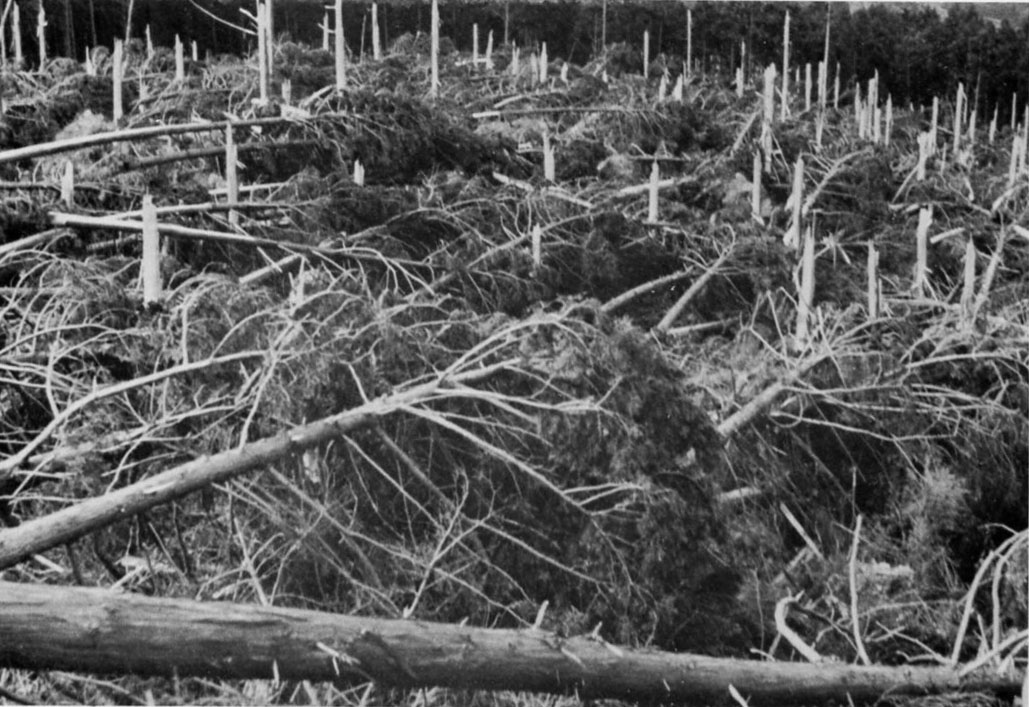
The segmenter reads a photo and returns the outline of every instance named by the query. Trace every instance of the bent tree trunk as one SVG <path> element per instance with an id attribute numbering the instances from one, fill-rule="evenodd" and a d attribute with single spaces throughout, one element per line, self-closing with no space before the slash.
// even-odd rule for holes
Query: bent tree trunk
<path id="1" fill-rule="evenodd" d="M 449 624 L 343 616 L 318 612 L 222 603 L 148 598 L 103 590 L 0 582 L 0 667 L 219 678 L 294 679 L 360 682 L 372 680 L 384 686 L 408 687 L 423 686 L 577 694 L 581 696 L 667 702 L 730 703 L 729 684 L 755 705 L 770 704 L 874 701 L 886 693 L 894 695 L 969 690 L 990 691 L 1009 697 L 1018 693 L 1020 680 L 976 673 L 960 679 L 956 671 L 944 668 L 906 667 L 902 668 L 760 662 L 618 648 L 589 637 L 563 638 L 537 630 L 481 629 Z"/>

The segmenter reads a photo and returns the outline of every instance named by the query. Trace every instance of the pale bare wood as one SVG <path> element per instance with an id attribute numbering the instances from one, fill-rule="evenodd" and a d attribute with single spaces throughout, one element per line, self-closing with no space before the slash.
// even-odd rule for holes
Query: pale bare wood
<path id="1" fill-rule="evenodd" d="M 658 332 L 664 332 L 668 330 L 688 304 L 693 300 L 711 278 L 715 276 L 726 261 L 734 251 L 735 245 L 735 240 L 704 273 L 691 286 L 668 311 L 659 323 L 653 329 Z"/>
<path id="2" fill-rule="evenodd" d="M 613 298 L 602 305 L 601 311 L 608 313 L 629 302 L 639 296 L 664 286 L 672 284 L 678 281 L 689 277 L 693 274 L 691 270 L 682 270 L 677 272 L 657 278 L 641 284 Z"/>

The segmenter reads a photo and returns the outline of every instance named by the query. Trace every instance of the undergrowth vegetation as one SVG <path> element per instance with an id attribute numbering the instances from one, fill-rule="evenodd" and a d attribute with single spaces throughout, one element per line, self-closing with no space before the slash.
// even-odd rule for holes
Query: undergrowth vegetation
<path id="1" fill-rule="evenodd" d="M 8 580 L 112 586 L 138 593 L 510 627 L 540 626 L 569 636 L 597 631 L 609 642 L 718 655 L 796 657 L 798 639 L 824 658 L 892 664 L 976 659 L 1009 662 L 1025 644 L 1029 401 L 1029 180 L 1006 181 L 1011 131 L 980 139 L 967 163 L 937 159 L 924 182 L 909 180 L 925 115 L 900 111 L 888 146 L 857 139 L 851 108 L 829 109 L 819 147 L 813 115 L 801 109 L 776 126 L 777 153 L 763 179 L 767 205 L 761 224 L 752 215 L 747 174 L 758 141 L 756 93 L 737 98 L 714 76 L 688 77 L 683 101 L 655 101 L 657 79 L 605 69 L 615 52 L 540 87 L 500 54 L 488 72 L 455 53 L 444 56 L 442 96 L 430 101 L 418 38 L 403 37 L 387 59 L 350 64 L 351 91 L 333 94 L 331 55 L 291 43 L 276 46 L 275 82 L 292 81 L 292 102 L 255 103 L 255 67 L 232 57 L 191 64 L 183 84 L 131 53 L 128 124 L 283 117 L 282 123 L 235 127 L 246 191 L 230 225 L 223 201 L 223 156 L 180 154 L 223 144 L 219 132 L 193 132 L 0 165 L 4 203 L 0 271 L 0 513 L 9 527 L 180 464 L 381 399 L 374 418 L 318 448 L 106 528 L 3 572 Z M 568 699 L 248 681 L 104 679 L 0 670 L 0 688 L 40 700 L 97 703 L 574 704 Z M 100 56 L 97 78 L 57 62 L 41 73 L 7 73 L 0 143 L 5 150 L 110 128 L 110 68 Z M 817 229 L 814 335 L 805 347 L 794 345 L 796 253 L 783 245 L 793 162 L 804 154 Z M 162 208 L 161 223 L 262 238 L 259 243 L 166 232 L 161 302 L 143 305 L 138 238 L 110 225 L 60 225 L 55 213 L 136 218 L 145 192 Z M 929 296 L 912 296 L 918 207 L 929 203 L 945 239 L 931 246 Z M 979 315 L 969 323 L 958 305 L 969 239 L 985 267 L 997 259 Z M 864 263 L 869 243 L 880 251 L 884 313 L 868 317 Z M 660 219 L 649 222 L 644 181 L 655 155 L 661 164 Z M 545 134 L 556 146 L 557 184 L 545 183 L 539 146 Z M 64 159 L 75 163 L 75 205 L 59 201 Z M 351 178 L 355 159 L 367 170 L 363 185 Z"/>

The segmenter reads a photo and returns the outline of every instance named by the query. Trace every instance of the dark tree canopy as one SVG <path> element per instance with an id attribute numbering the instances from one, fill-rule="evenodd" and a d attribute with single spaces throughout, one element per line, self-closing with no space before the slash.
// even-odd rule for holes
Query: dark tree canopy
<path id="1" fill-rule="evenodd" d="M 665 54 L 671 66 L 682 60 L 686 47 L 686 10 L 692 9 L 694 58 L 710 69 L 728 67 L 739 60 L 741 39 L 747 41 L 750 69 L 782 61 L 782 22 L 787 9 L 791 15 L 792 63 L 816 65 L 823 55 L 827 12 L 831 29 L 829 66 L 839 64 L 844 87 L 879 72 L 883 88 L 896 102 L 929 103 L 933 96 L 949 96 L 961 81 L 984 113 L 999 105 L 1001 121 L 1010 119 L 1012 94 L 1018 94 L 1021 106 L 1029 92 L 1029 7 L 1003 3 L 937 5 L 921 3 L 871 3 L 864 6 L 834 3 L 684 2 L 611 0 L 607 5 L 606 42 L 641 46 L 644 29 L 650 31 L 652 55 Z M 602 0 L 584 2 L 523 0 L 485 2 L 481 0 L 443 0 L 443 30 L 461 50 L 470 48 L 472 24 L 478 24 L 484 38 L 491 29 L 499 43 L 507 27 L 509 38 L 522 46 L 547 42 L 549 55 L 584 64 L 601 47 Z M 201 54 L 247 52 L 250 40 L 230 24 L 247 24 L 243 10 L 253 9 L 250 0 L 133 0 L 132 35 L 140 38 L 148 24 L 156 44 L 171 47 L 175 35 L 198 43 Z M 40 1 L 47 7 L 51 53 L 82 55 L 87 46 L 110 45 L 115 37 L 124 36 L 129 0 L 21 0 L 24 42 L 29 56 L 35 56 L 35 13 Z M 319 43 L 324 3 L 305 0 L 274 0 L 276 33 L 307 43 Z M 387 43 L 404 33 L 428 30 L 428 1 L 383 0 L 379 16 Z M 368 0 L 348 0 L 344 4 L 347 39 L 352 48 L 368 47 Z"/>

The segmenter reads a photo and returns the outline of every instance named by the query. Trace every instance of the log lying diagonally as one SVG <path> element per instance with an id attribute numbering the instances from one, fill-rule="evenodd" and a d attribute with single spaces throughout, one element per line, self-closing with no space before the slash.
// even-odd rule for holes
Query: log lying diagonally
<path id="1" fill-rule="evenodd" d="M 503 362 L 490 367 L 478 368 L 410 387 L 370 401 L 360 406 L 249 444 L 188 462 L 107 494 L 91 498 L 55 512 L 0 531 L 0 569 L 16 564 L 26 558 L 148 509 L 187 495 L 215 483 L 219 483 L 352 431 L 366 427 L 404 406 L 432 396 L 435 392 L 452 384 L 467 384 L 487 378 L 510 363 Z M 4 471 L 0 467 L 0 480 Z"/>
<path id="2" fill-rule="evenodd" d="M 223 678 L 337 680 L 400 687 L 427 686 L 499 690 L 505 689 L 648 701 L 730 704 L 730 684 L 752 704 L 807 704 L 874 701 L 886 694 L 918 694 L 972 690 L 1017 695 L 1021 680 L 977 673 L 962 678 L 950 668 L 890 667 L 762 662 L 618 648 L 591 637 L 562 638 L 537 630 L 484 629 L 450 624 L 356 617 L 310 611 L 223 603 L 149 598 L 103 590 L 0 582 L 0 667 Z"/>
<path id="3" fill-rule="evenodd" d="M 216 483 L 220 483 L 351 431 L 367 427 L 404 406 L 418 401 L 451 384 L 469 384 L 489 377 L 513 362 L 503 362 L 489 367 L 473 369 L 415 386 L 378 398 L 360 406 L 249 444 L 188 462 L 102 496 L 95 497 L 14 527 L 0 530 L 0 569 L 12 566 L 31 556 L 75 539 L 124 518 L 182 497 Z M 774 401 L 790 382 L 821 360 L 816 356 L 805 363 L 790 377 L 772 386 L 719 426 L 719 433 L 728 438 Z M 13 472 L 0 461 L 0 482 Z"/>
<path id="4" fill-rule="evenodd" d="M 268 117 L 231 121 L 202 122 L 173 125 L 158 125 L 100 133 L 30 145 L 24 147 L 0 151 L 0 164 L 4 164 L 42 157 L 97 146 L 191 132 L 211 132 L 223 130 L 228 126 L 241 127 L 267 126 L 295 122 L 294 118 L 278 117 Z M 323 115 L 318 118 L 327 117 Z"/>

